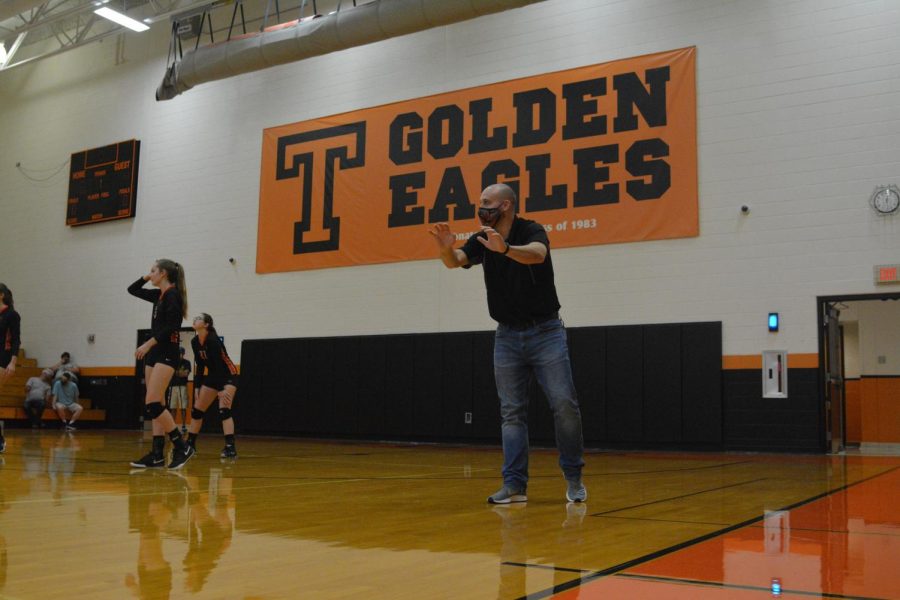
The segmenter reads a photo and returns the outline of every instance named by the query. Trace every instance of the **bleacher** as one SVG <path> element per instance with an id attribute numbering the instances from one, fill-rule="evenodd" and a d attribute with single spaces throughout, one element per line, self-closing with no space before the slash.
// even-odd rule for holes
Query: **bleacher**
<path id="1" fill-rule="evenodd" d="M 0 387 L 0 419 L 8 423 L 20 421 L 27 424 L 27 416 L 24 409 L 25 383 L 30 377 L 39 377 L 43 368 L 37 366 L 37 360 L 26 358 L 24 350 L 20 350 L 17 360 L 16 374 Z M 80 396 L 79 401 L 84 410 L 79 418 L 78 422 L 104 423 L 106 418 L 105 410 L 94 408 L 90 399 Z M 46 407 L 42 416 L 43 421 L 59 422 L 59 419 L 55 411 Z"/>

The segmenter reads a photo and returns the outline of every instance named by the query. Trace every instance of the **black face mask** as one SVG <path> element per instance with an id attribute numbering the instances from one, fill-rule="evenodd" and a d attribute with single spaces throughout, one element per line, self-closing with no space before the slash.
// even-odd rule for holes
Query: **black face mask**
<path id="1" fill-rule="evenodd" d="M 478 209 L 478 216 L 480 221 L 483 226 L 492 227 L 499 221 L 501 214 L 501 208 L 499 207 L 490 208 L 482 207 Z"/>

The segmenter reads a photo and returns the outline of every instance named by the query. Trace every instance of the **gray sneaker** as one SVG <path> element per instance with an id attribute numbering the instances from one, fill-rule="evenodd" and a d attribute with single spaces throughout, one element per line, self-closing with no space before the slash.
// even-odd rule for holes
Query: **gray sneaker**
<path id="1" fill-rule="evenodd" d="M 527 501 L 524 489 L 515 489 L 505 485 L 499 490 L 487 498 L 487 502 L 491 504 L 505 504 L 525 502 Z"/>
<path id="2" fill-rule="evenodd" d="M 587 492 L 582 480 L 576 481 L 567 481 L 567 488 L 566 497 L 569 502 L 574 502 L 576 503 L 585 502 L 587 498 Z"/>

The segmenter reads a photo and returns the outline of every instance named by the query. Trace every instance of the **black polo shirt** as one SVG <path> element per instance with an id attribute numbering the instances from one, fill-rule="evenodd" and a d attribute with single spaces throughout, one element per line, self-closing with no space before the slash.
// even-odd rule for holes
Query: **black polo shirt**
<path id="1" fill-rule="evenodd" d="M 558 311 L 560 307 L 554 283 L 554 276 L 548 238 L 544 227 L 535 221 L 515 217 L 507 240 L 511 246 L 521 246 L 537 241 L 548 247 L 544 263 L 527 265 L 515 261 L 505 255 L 486 249 L 476 238 L 487 238 L 483 231 L 471 236 L 462 248 L 468 259 L 467 268 L 475 264 L 482 264 L 487 292 L 489 311 L 492 318 L 502 324 L 519 326 L 551 316 Z"/>

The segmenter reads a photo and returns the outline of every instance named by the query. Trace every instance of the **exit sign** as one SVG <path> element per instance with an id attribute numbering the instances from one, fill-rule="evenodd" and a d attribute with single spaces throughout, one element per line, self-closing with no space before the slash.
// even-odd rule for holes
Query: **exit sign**
<path id="1" fill-rule="evenodd" d="M 892 265 L 876 265 L 874 269 L 875 273 L 875 283 L 879 284 L 896 283 L 900 282 L 900 264 L 894 264 Z"/>

